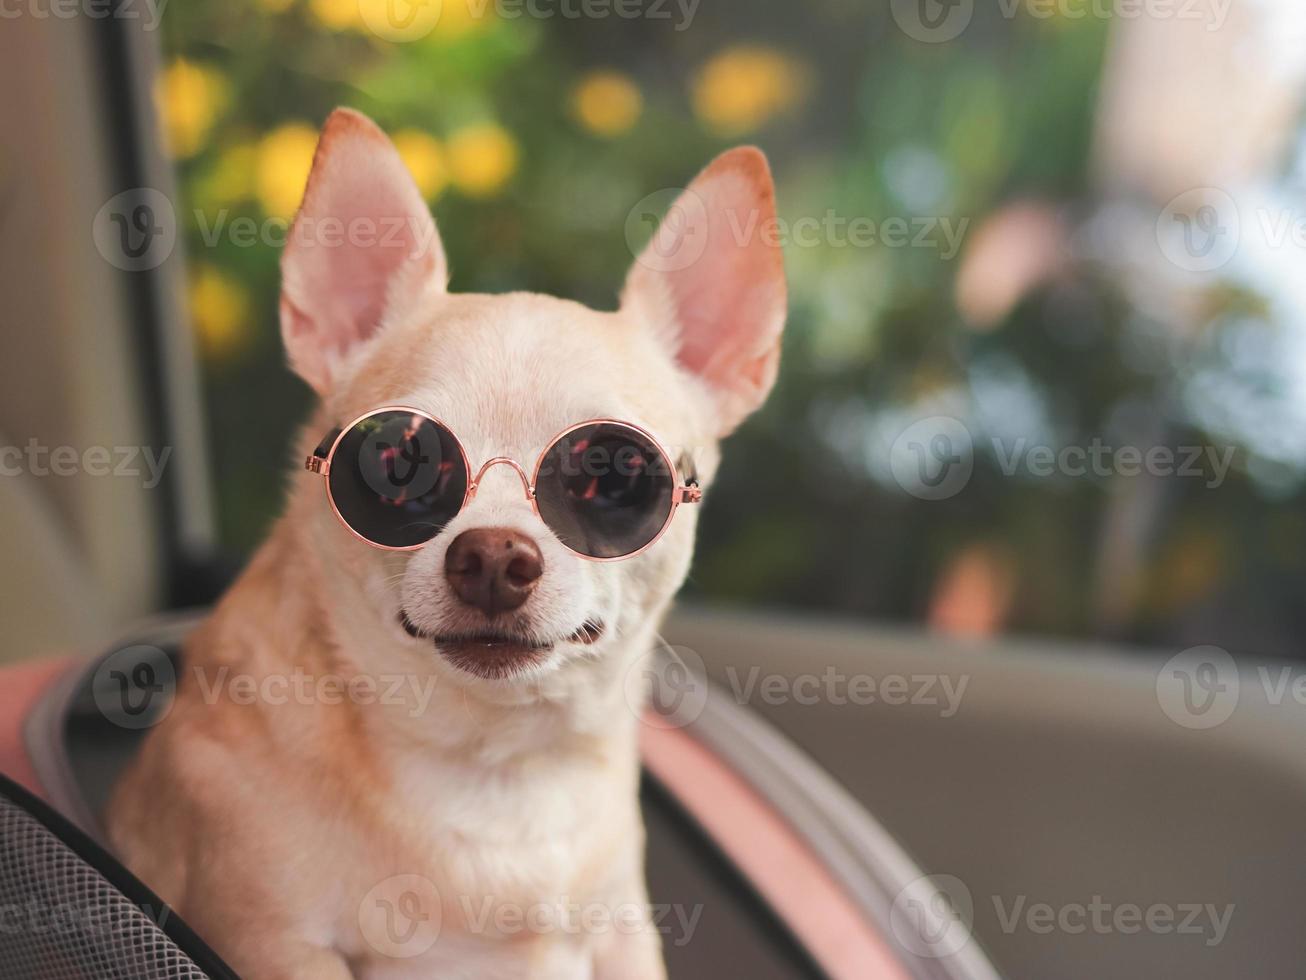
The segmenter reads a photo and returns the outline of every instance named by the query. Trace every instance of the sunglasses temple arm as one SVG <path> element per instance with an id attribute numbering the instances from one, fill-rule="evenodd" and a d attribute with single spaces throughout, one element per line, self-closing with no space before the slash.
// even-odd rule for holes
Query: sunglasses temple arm
<path id="1" fill-rule="evenodd" d="M 312 454 L 305 459 L 305 469 L 312 472 L 321 473 L 325 472 L 325 465 L 331 450 L 343 430 L 338 427 L 330 431 L 317 446 Z"/>
<path id="2" fill-rule="evenodd" d="M 696 469 L 689 454 L 685 453 L 680 456 L 677 466 L 678 472 L 684 476 L 684 485 L 676 488 L 676 498 L 679 503 L 700 503 L 704 494 L 698 482 Z"/>

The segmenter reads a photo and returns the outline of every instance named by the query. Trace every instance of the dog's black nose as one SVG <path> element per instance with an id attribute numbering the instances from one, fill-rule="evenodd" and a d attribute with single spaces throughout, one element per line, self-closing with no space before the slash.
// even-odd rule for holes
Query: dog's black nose
<path id="1" fill-rule="evenodd" d="M 533 591 L 543 572 L 543 558 L 536 541 L 514 529 L 489 527 L 464 531 L 449 545 L 445 562 L 445 575 L 455 593 L 462 601 L 478 608 L 488 615 L 513 610 L 521 606 Z"/>

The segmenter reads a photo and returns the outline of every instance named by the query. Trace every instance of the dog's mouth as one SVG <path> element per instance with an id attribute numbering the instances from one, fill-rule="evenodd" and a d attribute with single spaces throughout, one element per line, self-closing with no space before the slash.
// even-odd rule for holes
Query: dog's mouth
<path id="1" fill-rule="evenodd" d="M 492 630 L 452 633 L 427 633 L 414 624 L 402 609 L 399 618 L 403 628 L 412 638 L 431 641 L 437 652 L 456 667 L 483 679 L 498 680 L 509 678 L 531 667 L 542 664 L 557 642 L 569 642 L 587 645 L 596 642 L 605 631 L 602 623 L 590 620 L 560 641 L 544 641 L 506 630 Z"/>

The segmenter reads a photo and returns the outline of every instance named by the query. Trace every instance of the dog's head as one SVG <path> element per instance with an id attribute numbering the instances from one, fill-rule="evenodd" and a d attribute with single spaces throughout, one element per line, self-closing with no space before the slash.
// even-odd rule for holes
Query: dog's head
<path id="1" fill-rule="evenodd" d="M 707 488 L 717 467 L 717 443 L 763 402 L 775 378 L 787 296 L 780 250 L 768 236 L 774 217 L 773 189 L 765 158 L 755 148 L 734 149 L 715 160 L 686 190 L 628 275 L 618 312 L 597 312 L 576 303 L 535 294 L 449 294 L 445 256 L 433 220 L 394 146 L 374 124 L 357 113 L 339 109 L 325 124 L 303 203 L 283 254 L 282 332 L 291 365 L 322 399 L 304 448 L 368 412 L 389 405 L 415 409 L 443 422 L 459 441 L 475 485 L 459 512 L 419 549 L 393 552 L 370 547 L 337 522 L 317 480 L 307 479 L 292 503 L 292 519 L 309 532 L 299 537 L 322 571 L 329 617 L 345 639 L 426 664 L 472 690 L 505 696 L 524 681 L 579 674 L 624 644 L 643 643 L 688 570 L 698 507 L 677 506 L 661 538 L 628 560 L 597 562 L 570 551 L 531 503 L 530 482 L 536 460 L 557 434 L 586 419 L 632 422 L 657 438 L 681 471 Z"/>

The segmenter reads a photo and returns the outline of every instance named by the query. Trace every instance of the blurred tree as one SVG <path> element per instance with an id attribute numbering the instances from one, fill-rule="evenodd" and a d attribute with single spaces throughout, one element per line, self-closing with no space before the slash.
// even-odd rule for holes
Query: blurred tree
<path id="1" fill-rule="evenodd" d="M 276 319 L 278 237 L 302 193 L 318 124 L 335 104 L 355 105 L 389 130 L 438 216 L 457 290 L 539 289 L 611 309 L 633 249 L 624 237 L 631 208 L 653 190 L 681 186 L 714 154 L 737 140 L 757 140 L 771 153 L 787 229 L 792 302 L 781 381 L 769 406 L 734 438 L 706 511 L 690 592 L 715 599 L 881 617 L 1012 629 L 1178 643 L 1204 641 L 1292 654 L 1306 541 L 1300 459 L 1270 483 L 1241 463 L 1217 488 L 1198 480 L 1008 472 L 1013 446 L 1230 446 L 1228 433 L 1206 428 L 1184 393 L 1195 377 L 1262 386 L 1224 339 L 1252 319 L 1277 329 L 1254 294 L 1214 279 L 1184 340 L 1141 307 L 1125 261 L 1085 246 L 1109 209 L 1091 171 L 1096 106 L 1110 24 L 1099 17 L 1043 19 L 982 4 L 962 37 L 948 44 L 922 43 L 895 24 L 890 5 L 821 0 L 798 4 L 727 0 L 699 7 L 692 21 L 508 17 L 491 2 L 449 0 L 423 36 L 397 42 L 376 34 L 374 0 L 239 0 L 169 8 L 159 100 L 171 151 L 181 175 L 225 539 L 236 553 L 252 548 L 279 507 L 267 492 L 268 473 L 289 469 L 286 446 L 309 396 L 282 366 Z M 944 500 L 917 500 L 893 477 L 893 442 L 915 420 L 955 416 L 972 435 L 974 472 L 963 490 Z M 255 242 L 237 241 L 232 221 L 256 221 Z M 1242 614 L 1256 596 L 1255 627 Z"/>

